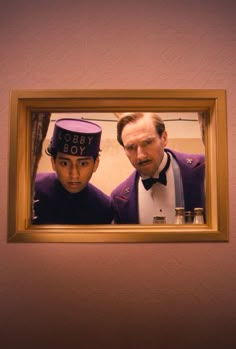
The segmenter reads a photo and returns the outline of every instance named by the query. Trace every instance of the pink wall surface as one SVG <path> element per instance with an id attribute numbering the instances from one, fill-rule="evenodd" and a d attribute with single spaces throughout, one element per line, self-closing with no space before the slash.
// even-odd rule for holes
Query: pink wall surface
<path id="1" fill-rule="evenodd" d="M 70 349 L 79 348 L 140 349 L 215 348 L 230 349 L 236 346 L 236 249 L 235 226 L 236 204 L 236 157 L 234 141 L 236 134 L 236 48 L 235 25 L 236 2 L 232 0 L 177 1 L 161 0 L 131 1 L 56 0 L 52 1 L 13 0 L 0 2 L 0 162 L 1 166 L 0 199 L 0 348 L 5 349 Z M 7 243 L 7 210 L 9 149 L 9 93 L 11 89 L 223 89 L 227 89 L 229 168 L 229 188 L 230 241 L 226 243 L 206 243 L 86 244 L 27 244 Z"/>

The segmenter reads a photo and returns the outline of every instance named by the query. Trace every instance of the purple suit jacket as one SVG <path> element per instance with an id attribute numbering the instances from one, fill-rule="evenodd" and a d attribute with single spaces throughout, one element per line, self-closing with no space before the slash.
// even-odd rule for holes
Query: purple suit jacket
<path id="1" fill-rule="evenodd" d="M 205 209 L 205 187 L 204 183 L 205 179 L 205 156 L 202 154 L 190 154 L 177 152 L 169 149 L 164 149 L 172 154 L 179 166 L 182 179 L 184 196 L 185 206 L 185 211 L 192 211 L 196 207 L 202 207 Z M 114 223 L 125 224 L 139 224 L 138 211 L 138 187 L 139 173 L 135 170 L 128 178 L 112 191 L 111 196 L 113 200 L 116 213 L 115 213 Z"/>
<path id="2" fill-rule="evenodd" d="M 50 173 L 41 173 L 37 174 L 35 182 L 35 194 L 34 211 L 35 215 L 33 224 L 108 224 L 112 223 L 113 217 L 113 204 L 111 198 L 90 183 L 80 192 L 72 194 L 65 190 L 59 181 L 55 172 Z"/>

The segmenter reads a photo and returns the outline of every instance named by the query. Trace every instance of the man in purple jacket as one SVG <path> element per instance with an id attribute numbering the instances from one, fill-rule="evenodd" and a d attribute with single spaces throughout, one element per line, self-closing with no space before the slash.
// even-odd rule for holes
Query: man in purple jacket
<path id="1" fill-rule="evenodd" d="M 193 212 L 194 208 L 199 207 L 205 208 L 205 156 L 201 154 L 187 154 L 174 151 L 167 148 L 167 133 L 163 120 L 155 113 L 129 112 L 131 113 L 122 113 L 117 124 L 117 136 L 118 142 L 122 145 L 129 160 L 136 170 L 123 182 L 116 188 L 111 193 L 116 212 L 114 222 L 122 224 L 151 224 L 157 219 L 161 219 L 166 223 L 171 224 L 175 223 L 175 207 L 184 207 L 185 211 L 189 211 Z"/>
<path id="2" fill-rule="evenodd" d="M 61 119 L 56 122 L 52 139 L 47 151 L 48 154 L 51 158 L 52 167 L 55 172 L 47 173 L 39 173 L 36 177 L 35 186 L 34 215 L 33 224 L 108 224 L 112 222 L 113 218 L 113 207 L 111 198 L 90 183 L 89 181 L 93 173 L 97 170 L 99 163 L 99 159 L 100 143 L 102 130 L 97 124 L 79 119 Z"/>

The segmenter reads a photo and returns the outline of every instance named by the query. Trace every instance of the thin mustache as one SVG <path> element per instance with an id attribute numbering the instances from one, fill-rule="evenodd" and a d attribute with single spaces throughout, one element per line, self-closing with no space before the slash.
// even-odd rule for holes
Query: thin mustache
<path id="1" fill-rule="evenodd" d="M 147 163 L 151 161 L 150 159 L 145 159 L 147 160 L 139 160 L 137 163 L 137 165 L 141 165 Z"/>

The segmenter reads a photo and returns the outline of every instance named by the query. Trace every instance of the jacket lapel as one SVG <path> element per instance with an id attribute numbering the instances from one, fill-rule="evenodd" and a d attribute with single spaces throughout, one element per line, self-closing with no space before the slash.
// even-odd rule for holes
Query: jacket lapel
<path id="1" fill-rule="evenodd" d="M 138 192 L 137 187 L 138 183 L 139 175 L 136 170 L 130 175 L 132 176 L 128 177 L 121 191 L 116 197 L 116 203 L 118 207 L 118 210 L 122 216 L 120 218 L 121 221 L 125 221 L 128 224 L 138 224 Z"/>

